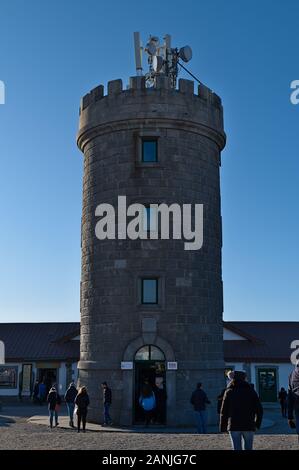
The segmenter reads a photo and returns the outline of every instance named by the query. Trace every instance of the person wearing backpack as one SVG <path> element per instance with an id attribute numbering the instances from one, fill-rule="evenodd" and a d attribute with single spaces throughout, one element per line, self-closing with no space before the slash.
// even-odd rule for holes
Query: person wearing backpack
<path id="1" fill-rule="evenodd" d="M 289 378 L 288 397 L 287 404 L 288 402 L 288 421 L 289 425 L 292 429 L 296 429 L 297 434 L 299 440 L 299 360 L 298 360 L 294 369 Z"/>
<path id="2" fill-rule="evenodd" d="M 140 405 L 143 410 L 145 418 L 145 425 L 148 426 L 151 422 L 153 418 L 154 412 L 156 405 L 156 400 L 155 395 L 152 388 L 150 384 L 146 381 L 142 388 L 142 392 L 139 399 L 139 403 Z"/>
<path id="3" fill-rule="evenodd" d="M 61 399 L 54 386 L 50 389 L 47 399 L 49 413 L 50 427 L 51 429 L 53 426 L 53 419 L 55 415 L 55 426 L 59 426 L 58 419 L 58 412 L 60 407 L 61 401 Z"/>
<path id="4" fill-rule="evenodd" d="M 71 382 L 64 396 L 65 401 L 67 406 L 69 417 L 69 424 L 73 429 L 74 425 L 73 418 L 75 406 L 75 399 L 78 393 L 74 382 Z"/>

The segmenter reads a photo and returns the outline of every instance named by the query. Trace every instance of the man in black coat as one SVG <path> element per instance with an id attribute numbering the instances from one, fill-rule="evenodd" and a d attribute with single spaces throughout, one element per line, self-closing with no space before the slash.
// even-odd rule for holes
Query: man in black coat
<path id="1" fill-rule="evenodd" d="M 198 433 L 207 434 L 207 418 L 206 405 L 210 403 L 206 394 L 202 388 L 202 384 L 198 382 L 196 390 L 192 393 L 190 401 L 193 406 L 194 410 L 194 414 L 196 422 Z"/>
<path id="2" fill-rule="evenodd" d="M 255 430 L 260 428 L 263 414 L 263 409 L 258 396 L 256 392 L 246 380 L 246 374 L 242 371 L 234 371 L 234 378 L 225 391 L 220 412 L 220 432 L 229 432 L 234 450 L 242 450 L 242 439 L 243 441 L 243 446 L 245 450 L 252 450 L 254 434 Z"/>
<path id="3" fill-rule="evenodd" d="M 111 425 L 112 421 L 110 415 L 110 407 L 112 403 L 112 392 L 110 388 L 108 386 L 107 382 L 103 382 L 102 384 L 103 398 L 103 403 L 104 425 Z"/>

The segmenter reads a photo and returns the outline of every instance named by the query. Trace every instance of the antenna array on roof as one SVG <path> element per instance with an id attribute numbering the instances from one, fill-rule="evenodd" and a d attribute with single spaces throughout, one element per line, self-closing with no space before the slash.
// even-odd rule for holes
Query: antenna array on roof
<path id="1" fill-rule="evenodd" d="M 135 57 L 136 69 L 137 75 L 143 75 L 142 60 L 142 53 L 144 52 L 148 55 L 147 59 L 149 70 L 145 73 L 146 85 L 149 87 L 154 86 L 156 77 L 161 74 L 168 76 L 172 87 L 176 88 L 178 72 L 179 59 L 185 62 L 189 62 L 192 57 L 192 51 L 189 46 L 185 46 L 179 49 L 171 47 L 171 36 L 167 34 L 163 39 L 164 41 L 161 45 L 158 37 L 150 35 L 147 43 L 145 47 L 142 46 L 139 32 L 135 32 L 134 35 Z"/>

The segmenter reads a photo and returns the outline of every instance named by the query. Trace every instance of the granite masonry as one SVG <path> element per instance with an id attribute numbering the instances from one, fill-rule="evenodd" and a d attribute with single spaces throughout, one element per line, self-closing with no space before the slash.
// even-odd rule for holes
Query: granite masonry
<path id="1" fill-rule="evenodd" d="M 160 75 L 153 88 L 146 88 L 144 76 L 131 77 L 128 88 L 123 90 L 122 80 L 109 81 L 106 96 L 103 85 L 98 86 L 81 99 L 80 121 L 77 143 L 84 155 L 82 234 L 81 327 L 81 352 L 79 366 L 79 380 L 81 385 L 86 385 L 90 396 L 89 421 L 102 421 L 100 383 L 107 380 L 113 392 L 112 416 L 114 423 L 129 425 L 138 421 L 138 396 L 141 379 L 161 376 L 167 388 L 166 420 L 168 425 L 193 425 L 193 418 L 190 395 L 200 380 L 212 403 L 209 409 L 210 423 L 216 419 L 216 397 L 224 384 L 221 253 L 222 237 L 219 170 L 221 161 L 220 154 L 225 145 L 221 99 L 207 87 L 200 85 L 195 95 L 193 81 L 179 79 L 178 89 L 171 88 L 168 77 Z M 98 240 L 95 235 L 96 218 L 95 209 L 100 203 L 108 203 L 117 208 L 118 196 L 127 196 L 127 204 L 140 203 L 146 206 L 153 203 L 204 204 L 204 246 L 198 251 L 187 251 L 183 249 L 184 240 L 132 240 L 126 239 Z M 142 286 L 145 279 L 156 280 L 157 302 L 148 303 L 142 301 Z M 143 161 L 142 143 L 148 140 L 156 142 L 157 161 Z M 153 349 L 151 360 L 141 348 L 150 344 Z"/>

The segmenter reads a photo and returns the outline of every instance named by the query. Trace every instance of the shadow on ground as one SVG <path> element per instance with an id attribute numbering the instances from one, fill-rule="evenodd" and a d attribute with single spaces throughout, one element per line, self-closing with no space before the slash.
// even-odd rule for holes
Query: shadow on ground
<path id="1" fill-rule="evenodd" d="M 12 418 L 7 416 L 0 416 L 0 427 L 7 427 L 16 422 L 15 419 Z"/>

